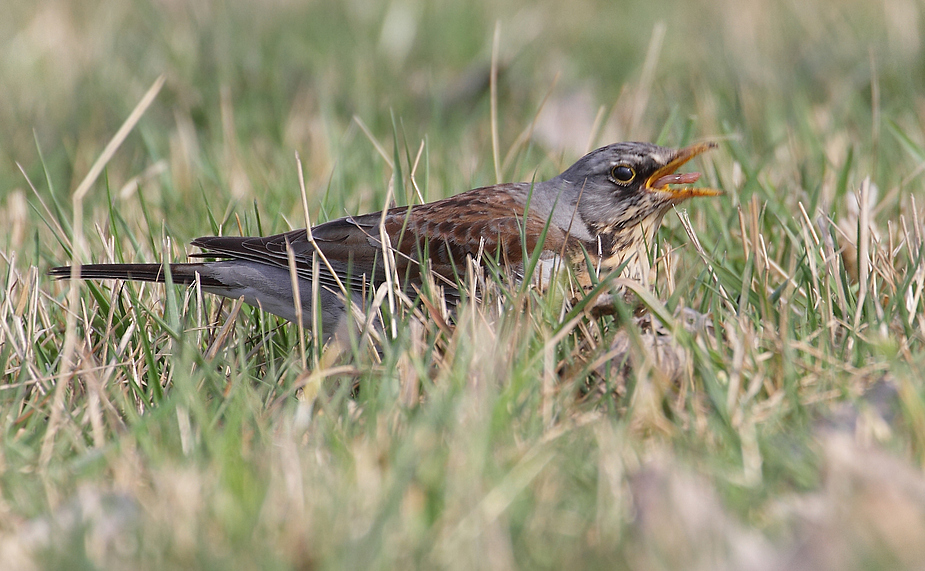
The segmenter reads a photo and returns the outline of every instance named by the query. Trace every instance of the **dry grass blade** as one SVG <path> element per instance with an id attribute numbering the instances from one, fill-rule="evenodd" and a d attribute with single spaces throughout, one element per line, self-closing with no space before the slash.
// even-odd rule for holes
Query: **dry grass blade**
<path id="1" fill-rule="evenodd" d="M 868 176 L 862 183 L 858 194 L 859 212 L 857 237 L 858 259 L 857 265 L 859 289 L 856 313 L 854 319 L 854 330 L 858 330 L 864 311 L 865 302 L 867 298 L 870 272 L 870 213 L 871 207 L 869 195 L 870 191 L 870 179 Z"/>
<path id="2" fill-rule="evenodd" d="M 161 75 L 151 86 L 101 153 L 72 195 L 74 212 L 73 219 L 74 252 L 68 296 L 68 316 L 61 362 L 62 381 L 57 382 L 51 415 L 42 446 L 40 464 L 43 468 L 47 466 L 53 451 L 54 438 L 61 418 L 66 382 L 62 382 L 73 368 L 73 357 L 77 340 L 76 325 L 79 279 L 80 266 L 85 250 L 83 231 L 83 202 L 86 195 L 116 151 L 154 100 L 166 80 L 166 76 Z"/>

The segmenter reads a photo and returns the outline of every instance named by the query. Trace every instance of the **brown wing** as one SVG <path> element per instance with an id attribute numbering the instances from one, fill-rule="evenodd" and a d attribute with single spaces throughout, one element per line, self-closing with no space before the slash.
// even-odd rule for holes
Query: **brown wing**
<path id="1" fill-rule="evenodd" d="M 481 254 L 483 258 L 491 258 L 504 265 L 516 267 L 522 264 L 524 255 L 531 255 L 547 223 L 546 218 L 531 212 L 524 216 L 525 205 L 530 188 L 528 184 L 508 184 L 476 189 L 436 202 L 413 207 L 410 213 L 402 212 L 387 218 L 386 229 L 398 251 L 411 263 L 416 264 L 418 259 L 428 259 L 434 272 L 451 279 L 455 272 L 463 272 L 467 256 L 475 258 Z M 544 249 L 558 252 L 565 239 L 564 233 L 551 225 L 546 234 Z M 396 242 L 395 236 L 402 238 Z"/>
<path id="2" fill-rule="evenodd" d="M 338 287 L 337 280 L 354 290 L 382 283 L 385 277 L 380 236 L 380 223 L 384 228 L 394 252 L 397 272 L 402 279 L 418 281 L 422 261 L 428 262 L 431 269 L 452 284 L 457 273 L 464 274 L 466 258 L 481 255 L 515 267 L 522 263 L 524 251 L 530 256 L 547 224 L 546 218 L 530 213 L 525 219 L 523 213 L 529 189 L 529 184 L 507 184 L 471 190 L 449 198 L 418 206 L 393 208 L 389 211 L 339 219 L 312 228 L 313 246 L 304 229 L 262 238 L 208 237 L 195 239 L 192 244 L 208 251 L 198 256 L 245 259 L 288 268 L 287 242 L 293 252 L 298 272 L 310 280 L 312 276 L 312 258 L 317 249 L 328 261 L 320 264 L 319 282 L 330 287 Z M 567 238 L 559 228 L 549 226 L 543 249 L 559 252 Z M 526 248 L 523 247 L 521 236 L 526 236 Z M 327 268 L 328 263 L 338 279 Z"/>

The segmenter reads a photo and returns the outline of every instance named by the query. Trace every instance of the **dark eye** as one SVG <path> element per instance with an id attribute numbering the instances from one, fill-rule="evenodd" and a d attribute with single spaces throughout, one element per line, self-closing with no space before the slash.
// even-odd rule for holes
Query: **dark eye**
<path id="1" fill-rule="evenodd" d="M 633 168 L 625 165 L 618 165 L 613 168 L 611 172 L 614 181 L 618 183 L 625 184 L 633 180 L 636 174 Z"/>

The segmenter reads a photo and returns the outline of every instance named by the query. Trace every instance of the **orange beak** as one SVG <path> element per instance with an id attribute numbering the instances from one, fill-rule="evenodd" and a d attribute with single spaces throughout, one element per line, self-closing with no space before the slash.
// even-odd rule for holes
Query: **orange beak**
<path id="1" fill-rule="evenodd" d="M 703 187 L 691 187 L 701 176 L 699 172 L 687 173 L 675 173 L 677 169 L 695 157 L 716 147 L 717 143 L 709 142 L 694 145 L 678 150 L 675 156 L 663 167 L 659 169 L 646 180 L 645 189 L 650 191 L 667 192 L 671 194 L 674 199 L 681 200 L 701 196 L 715 196 L 723 194 L 721 190 Z"/>

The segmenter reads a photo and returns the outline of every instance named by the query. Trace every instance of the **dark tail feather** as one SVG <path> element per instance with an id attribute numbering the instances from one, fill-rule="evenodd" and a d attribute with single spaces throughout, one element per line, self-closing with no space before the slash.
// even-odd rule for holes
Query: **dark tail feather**
<path id="1" fill-rule="evenodd" d="M 162 264 L 89 264 L 80 266 L 80 273 L 78 277 L 82 279 L 115 279 L 164 283 L 166 278 Z M 200 282 L 205 286 L 213 285 L 218 286 L 225 285 L 202 274 L 206 264 L 171 264 L 170 268 L 172 279 L 175 284 L 191 284 L 196 282 L 197 273 L 200 275 Z M 72 275 L 72 268 L 68 266 L 51 268 L 48 275 L 61 279 L 69 279 Z"/>

